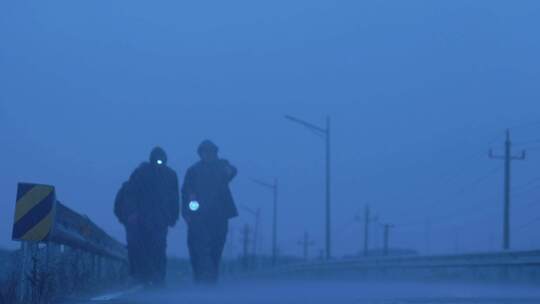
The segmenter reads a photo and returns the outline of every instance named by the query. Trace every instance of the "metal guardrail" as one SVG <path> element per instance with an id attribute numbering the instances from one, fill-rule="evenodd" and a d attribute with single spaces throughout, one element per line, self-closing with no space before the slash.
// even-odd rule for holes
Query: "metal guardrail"
<path id="1" fill-rule="evenodd" d="M 21 249 L 19 253 L 19 261 L 20 277 L 18 295 L 21 302 L 41 303 L 46 298 L 58 293 L 59 289 L 67 290 L 66 284 L 70 284 L 78 288 L 82 286 L 83 282 L 103 283 L 109 280 L 117 281 L 127 275 L 127 250 L 125 246 L 110 236 L 87 217 L 78 213 L 57 201 L 55 188 L 49 185 L 26 183 L 18 183 L 17 196 L 12 236 L 12 240 L 21 241 Z"/>
<path id="2" fill-rule="evenodd" d="M 107 234 L 87 217 L 79 214 L 56 200 L 55 187 L 48 185 L 21 183 L 18 186 L 14 225 L 12 235 L 14 240 L 23 241 L 53 243 L 72 247 L 123 261 L 127 260 L 127 252 L 126 247 Z"/>
<path id="3" fill-rule="evenodd" d="M 332 269 L 377 266 L 383 266 L 387 267 L 392 266 L 429 267 L 444 266 L 444 267 L 459 266 L 503 265 L 540 265 L 540 250 L 534 251 L 526 251 L 479 253 L 455 255 L 411 256 L 385 257 L 372 257 L 357 259 L 344 260 L 325 262 L 300 264 L 295 266 L 302 269 L 309 268 L 327 268 Z"/>
<path id="4" fill-rule="evenodd" d="M 452 255 L 414 256 L 388 257 L 372 257 L 344 260 L 295 264 L 277 268 L 267 272 L 266 275 L 294 275 L 319 277 L 324 276 L 339 276 L 353 278 L 410 278 L 448 279 L 457 278 L 461 279 L 506 280 L 540 282 L 540 250 L 533 251 L 518 251 Z"/>
<path id="5" fill-rule="evenodd" d="M 127 251 L 126 247 L 111 237 L 100 228 L 87 217 L 82 216 L 60 203 L 57 203 L 56 220 L 50 238 L 50 242 L 58 243 L 90 252 L 97 255 L 100 255 L 127 262 Z"/>

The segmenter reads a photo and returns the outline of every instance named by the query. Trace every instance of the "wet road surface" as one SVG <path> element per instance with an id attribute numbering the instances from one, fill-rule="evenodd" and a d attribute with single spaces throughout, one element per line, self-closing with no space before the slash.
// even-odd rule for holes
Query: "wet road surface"
<path id="1" fill-rule="evenodd" d="M 256 304 L 260 303 L 269 304 L 372 304 L 533 304 L 540 303 L 540 286 L 528 286 L 530 287 L 503 285 L 454 284 L 431 283 L 427 284 L 417 283 L 373 283 L 324 281 L 302 282 L 301 281 L 262 281 L 242 283 L 238 282 L 227 282 L 215 287 L 200 287 L 185 283 L 177 286 L 168 285 L 168 288 L 151 290 L 143 288 L 135 288 L 101 295 L 90 300 L 83 300 L 64 302 L 70 304 L 90 304 L 94 303 L 113 304 L 175 304 L 179 303 L 194 304 Z"/>

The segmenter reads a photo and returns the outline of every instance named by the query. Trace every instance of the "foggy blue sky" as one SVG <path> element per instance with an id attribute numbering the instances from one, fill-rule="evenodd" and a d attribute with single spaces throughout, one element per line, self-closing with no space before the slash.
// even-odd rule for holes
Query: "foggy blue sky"
<path id="1" fill-rule="evenodd" d="M 426 250 L 425 220 L 431 218 L 430 252 L 481 251 L 500 248 L 503 162 L 487 159 L 488 147 L 501 148 L 504 128 L 511 127 L 516 143 L 540 140 L 540 1 L 304 1 L 1 1 L 0 11 L 0 247 L 14 248 L 18 244 L 10 240 L 17 181 L 55 184 L 59 200 L 94 220 L 121 241 L 124 231 L 112 213 L 113 198 L 120 185 L 156 144 L 166 148 L 171 165 L 182 178 L 188 166 L 196 160 L 195 148 L 202 139 L 211 138 L 221 147 L 222 155 L 237 166 L 240 174 L 232 186 L 237 203 L 264 210 L 262 250 L 269 252 L 271 195 L 251 182 L 252 177 L 269 180 L 278 176 L 281 184 L 279 242 L 282 253 L 301 254 L 296 242 L 307 229 L 313 236 L 319 249 L 323 247 L 324 142 L 303 128 L 282 119 L 288 113 L 322 125 L 327 113 L 333 121 L 333 210 L 334 250 L 337 257 L 360 250 L 362 226 L 352 220 L 369 203 L 382 221 L 397 224 L 391 238 L 394 247 Z M 530 149 L 527 162 L 514 162 L 515 193 L 512 217 L 515 249 L 538 248 L 540 221 L 524 226 L 540 214 L 540 143 L 518 146 Z M 180 222 L 169 236 L 169 254 L 186 256 L 185 224 Z M 232 224 L 234 230 L 253 219 L 244 212 Z M 381 229 L 373 228 L 372 246 L 381 245 Z M 240 248 L 238 232 L 230 242 Z"/>

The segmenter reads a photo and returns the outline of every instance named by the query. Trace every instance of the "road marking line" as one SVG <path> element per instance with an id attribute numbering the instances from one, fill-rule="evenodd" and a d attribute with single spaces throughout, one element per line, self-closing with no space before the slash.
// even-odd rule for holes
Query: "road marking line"
<path id="1" fill-rule="evenodd" d="M 139 285 L 129 290 L 113 293 L 107 294 L 91 298 L 91 301 L 109 301 L 120 298 L 121 297 L 130 294 L 134 293 L 142 289 L 144 287 L 141 285 Z"/>

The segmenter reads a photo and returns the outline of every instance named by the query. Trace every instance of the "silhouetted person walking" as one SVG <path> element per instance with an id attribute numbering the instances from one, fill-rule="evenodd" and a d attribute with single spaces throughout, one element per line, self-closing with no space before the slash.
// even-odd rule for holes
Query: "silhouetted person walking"
<path id="1" fill-rule="evenodd" d="M 137 281 L 142 281 L 142 276 L 140 268 L 142 261 L 141 255 L 142 249 L 142 242 L 138 240 L 137 224 L 136 219 L 137 209 L 132 199 L 130 203 L 129 197 L 132 197 L 129 191 L 129 182 L 124 182 L 116 195 L 114 209 L 115 214 L 120 222 L 124 225 L 126 232 L 126 237 L 128 253 L 129 271 L 131 277 Z"/>
<path id="2" fill-rule="evenodd" d="M 188 226 L 188 245 L 195 282 L 201 283 L 216 283 L 218 279 L 220 262 L 228 230 L 228 220 L 238 215 L 229 184 L 238 172 L 227 160 L 219 159 L 217 146 L 209 140 L 204 140 L 197 149 L 201 160 L 188 169 L 182 189 L 182 215 Z"/>
<path id="3" fill-rule="evenodd" d="M 179 202 L 178 179 L 176 173 L 167 166 L 167 157 L 165 151 L 159 147 L 152 149 L 149 162 L 143 162 L 131 175 L 129 181 L 124 184 L 119 192 L 115 206 L 115 212 L 120 221 L 125 225 L 127 234 L 128 254 L 132 276 L 143 283 L 151 285 L 163 285 L 166 273 L 166 244 L 168 228 L 174 226 L 179 217 Z"/>

